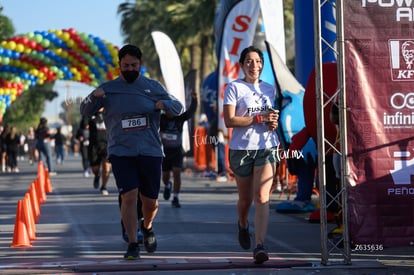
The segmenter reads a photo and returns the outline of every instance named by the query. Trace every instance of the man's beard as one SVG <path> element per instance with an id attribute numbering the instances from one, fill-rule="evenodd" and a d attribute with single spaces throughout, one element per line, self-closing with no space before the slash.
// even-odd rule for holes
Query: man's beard
<path id="1" fill-rule="evenodd" d="M 137 71 L 121 71 L 121 73 L 123 77 L 128 83 L 132 83 L 138 78 L 139 74 L 139 72 Z"/>

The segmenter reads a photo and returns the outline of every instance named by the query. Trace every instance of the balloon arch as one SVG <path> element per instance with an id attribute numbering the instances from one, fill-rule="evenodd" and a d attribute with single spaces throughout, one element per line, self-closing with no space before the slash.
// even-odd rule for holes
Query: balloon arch
<path id="1" fill-rule="evenodd" d="M 118 75 L 117 47 L 101 39 L 90 34 L 80 33 L 72 28 L 68 29 L 43 31 L 36 31 L 12 37 L 0 42 L 0 122 L 2 121 L 4 113 L 14 100 L 30 87 L 57 80 L 71 80 L 87 84 L 93 86 L 97 86 L 101 83 L 114 78 Z"/>

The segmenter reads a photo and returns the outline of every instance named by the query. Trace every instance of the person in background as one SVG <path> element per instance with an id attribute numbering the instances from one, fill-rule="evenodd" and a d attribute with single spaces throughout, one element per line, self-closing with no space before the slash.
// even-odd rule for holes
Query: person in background
<path id="1" fill-rule="evenodd" d="M 160 126 L 160 133 L 163 145 L 165 155 L 162 164 L 162 177 L 164 185 L 164 191 L 163 195 L 165 200 L 169 200 L 171 193 L 171 188 L 173 191 L 172 207 L 178 208 L 182 207 L 179 201 L 179 194 L 181 187 L 181 172 L 183 165 L 183 159 L 184 155 L 182 143 L 183 126 L 184 122 L 192 118 L 197 108 L 197 96 L 194 91 L 191 95 L 191 104 L 187 111 L 177 117 L 168 112 L 161 115 Z M 170 178 L 171 171 L 173 175 L 173 184 L 171 183 Z"/>
<path id="2" fill-rule="evenodd" d="M 217 171 L 216 180 L 219 182 L 227 182 L 227 172 L 225 160 L 225 142 L 224 135 L 223 131 L 218 128 L 218 124 L 217 105 L 212 106 L 212 107 L 216 115 L 213 118 L 209 127 L 209 136 L 210 138 L 215 137 L 211 140 L 215 141 L 213 143 L 215 150 L 217 162 Z"/>
<path id="3" fill-rule="evenodd" d="M 85 177 L 89 177 L 90 173 L 90 166 L 89 153 L 88 155 L 89 149 L 89 137 L 90 135 L 88 118 L 84 117 L 81 118 L 80 124 L 75 137 L 79 142 L 79 150 L 81 155 L 83 172 Z"/>
<path id="4" fill-rule="evenodd" d="M 7 145 L 5 140 L 7 135 L 9 134 L 10 128 L 8 124 L 5 124 L 1 132 L 0 137 L 0 145 L 1 145 L 0 149 L 1 167 L 3 173 L 6 172 L 7 168 Z"/>
<path id="5" fill-rule="evenodd" d="M 100 191 L 103 196 L 108 196 L 107 184 L 109 179 L 111 166 L 110 162 L 107 159 L 107 142 L 106 129 L 104 119 L 104 108 L 100 108 L 89 120 L 89 141 L 88 154 L 92 172 L 94 175 L 93 187 L 97 189 L 100 187 Z M 100 186 L 100 178 L 102 183 Z"/>
<path id="6" fill-rule="evenodd" d="M 43 158 L 46 158 L 46 162 L 49 173 L 50 176 L 56 175 L 56 173 L 53 167 L 51 148 L 50 142 L 51 140 L 51 135 L 50 130 L 48 126 L 48 122 L 46 118 L 42 117 L 39 122 L 38 126 L 35 131 L 35 136 L 37 141 L 36 146 L 37 151 L 38 149 L 39 155 L 39 161 L 42 161 Z"/>
<path id="7" fill-rule="evenodd" d="M 29 163 L 31 165 L 33 165 L 34 162 L 37 162 L 38 157 L 38 153 L 36 147 L 36 143 L 35 132 L 33 127 L 30 127 L 27 134 L 28 153 Z"/>
<path id="8" fill-rule="evenodd" d="M 255 240 L 256 246 L 253 252 L 253 256 L 255 264 L 261 264 L 269 259 L 268 253 L 264 243 L 269 219 L 269 198 L 277 163 L 277 149 L 279 142 L 276 130 L 278 125 L 279 111 L 272 108 L 276 95 L 275 87 L 259 79 L 263 69 L 264 57 L 260 49 L 250 46 L 242 51 L 239 60 L 240 66 L 244 74 L 244 78 L 235 80 L 227 85 L 224 93 L 223 110 L 225 126 L 232 129 L 232 134 L 229 144 L 229 159 L 230 167 L 235 175 L 239 197 L 237 205 L 238 213 L 238 240 L 243 249 L 250 249 L 251 245 L 248 217 L 250 208 L 254 200 L 255 210 L 254 222 L 255 230 Z"/>
<path id="9" fill-rule="evenodd" d="M 61 131 L 61 127 L 58 127 L 54 136 L 55 144 L 55 150 L 56 160 L 56 164 L 63 164 L 65 155 L 65 149 L 66 139 L 65 135 L 63 135 Z"/>
<path id="10" fill-rule="evenodd" d="M 17 131 L 17 127 L 13 126 L 10 131 L 7 135 L 5 139 L 6 146 L 7 150 L 7 171 L 10 172 L 19 172 L 18 165 L 18 157 L 19 151 L 20 137 Z"/>
<path id="11" fill-rule="evenodd" d="M 163 150 L 159 131 L 161 110 L 177 116 L 183 113 L 184 109 L 180 101 L 168 93 L 160 83 L 141 74 L 142 58 L 142 52 L 137 46 L 127 44 L 118 51 L 118 58 L 120 70 L 120 77 L 104 83 L 87 96 L 80 106 L 80 111 L 83 116 L 89 117 L 104 106 L 105 112 L 104 118 L 108 137 L 108 154 L 118 191 L 122 197 L 121 212 L 121 217 L 127 233 L 129 242 L 127 251 L 124 255 L 125 259 L 134 260 L 139 258 L 139 248 L 137 238 L 137 198 L 139 195 L 142 202 L 143 221 L 139 225 L 144 238 L 143 243 L 148 254 L 154 252 L 158 246 L 153 228 L 153 223 L 158 211 L 158 198 L 161 181 L 161 169 L 163 154 Z"/>
<path id="12" fill-rule="evenodd" d="M 223 131 L 218 128 L 218 103 L 217 99 L 218 93 L 218 72 L 219 71 L 215 70 L 206 77 L 202 84 L 201 90 L 203 106 L 204 111 L 207 116 L 209 123 L 208 131 L 208 135 L 215 152 L 216 162 L 216 173 L 214 173 L 217 182 L 225 182 L 228 180 L 227 176 L 227 172 L 225 156 L 225 147 L 226 143 Z"/>
<path id="13" fill-rule="evenodd" d="M 26 137 L 23 133 L 19 133 L 19 138 L 18 155 L 18 160 L 24 160 L 25 151 L 26 141 Z"/>

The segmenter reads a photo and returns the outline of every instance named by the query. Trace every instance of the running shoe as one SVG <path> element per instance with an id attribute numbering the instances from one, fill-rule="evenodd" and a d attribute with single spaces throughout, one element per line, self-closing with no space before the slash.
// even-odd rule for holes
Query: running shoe
<path id="1" fill-rule="evenodd" d="M 95 175 L 93 183 L 93 186 L 96 190 L 99 186 L 99 182 L 100 176 L 99 175 Z"/>
<path id="2" fill-rule="evenodd" d="M 100 189 L 102 196 L 108 196 L 109 194 L 108 190 L 106 188 L 102 188 Z"/>
<path id="3" fill-rule="evenodd" d="M 155 234 L 152 229 L 153 228 L 149 229 L 144 228 L 144 222 L 142 219 L 141 226 L 141 231 L 143 235 L 143 243 L 144 247 L 148 253 L 151 253 L 156 251 L 157 247 L 157 242 L 155 236 Z"/>
<path id="4" fill-rule="evenodd" d="M 137 234 L 137 239 L 139 244 L 142 244 L 143 242 L 143 235 L 141 231 L 141 230 L 138 229 Z"/>
<path id="5" fill-rule="evenodd" d="M 246 250 L 250 249 L 251 245 L 251 236 L 249 232 L 249 228 L 247 225 L 247 228 L 242 228 L 240 225 L 240 223 L 238 223 L 238 237 L 239 243 L 242 248 Z"/>
<path id="6" fill-rule="evenodd" d="M 122 222 L 121 220 L 122 236 L 123 240 L 127 243 L 129 243 L 129 239 L 124 227 L 122 223 Z M 143 242 L 143 235 L 139 229 L 137 231 L 137 240 L 139 244 L 142 244 Z"/>
<path id="7" fill-rule="evenodd" d="M 262 244 L 258 244 L 256 248 L 255 248 L 253 253 L 253 257 L 255 261 L 253 262 L 256 264 L 261 264 L 269 259 L 269 257 L 268 253 L 266 249 Z"/>
<path id="8" fill-rule="evenodd" d="M 276 205 L 275 210 L 276 208 L 276 212 L 283 213 L 298 213 L 311 212 L 315 211 L 316 208 L 311 202 L 307 201 L 302 201 L 294 200 L 292 201 L 288 201 L 282 202 Z"/>
<path id="9" fill-rule="evenodd" d="M 128 248 L 125 254 L 124 253 L 124 258 L 128 260 L 135 260 L 139 258 L 139 247 L 138 243 L 130 243 L 128 246 Z"/>
<path id="10" fill-rule="evenodd" d="M 172 199 L 172 204 L 171 204 L 173 208 L 180 208 L 181 206 L 179 202 L 179 199 L 176 197 L 174 197 L 173 201 Z"/>
<path id="11" fill-rule="evenodd" d="M 163 196 L 165 200 L 169 200 L 169 199 L 171 195 L 172 184 L 170 181 L 165 185 L 164 189 Z"/>

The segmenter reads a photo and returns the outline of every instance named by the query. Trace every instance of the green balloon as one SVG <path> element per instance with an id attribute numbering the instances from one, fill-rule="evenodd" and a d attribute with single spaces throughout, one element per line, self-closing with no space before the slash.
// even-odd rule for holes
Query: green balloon
<path id="1" fill-rule="evenodd" d="M 41 41 L 41 45 L 46 48 L 48 48 L 50 45 L 50 41 L 48 39 L 44 39 Z"/>
<path id="2" fill-rule="evenodd" d="M 37 43 L 41 43 L 42 39 L 43 41 L 43 36 L 39 34 L 36 34 L 34 38 L 34 39 Z"/>

